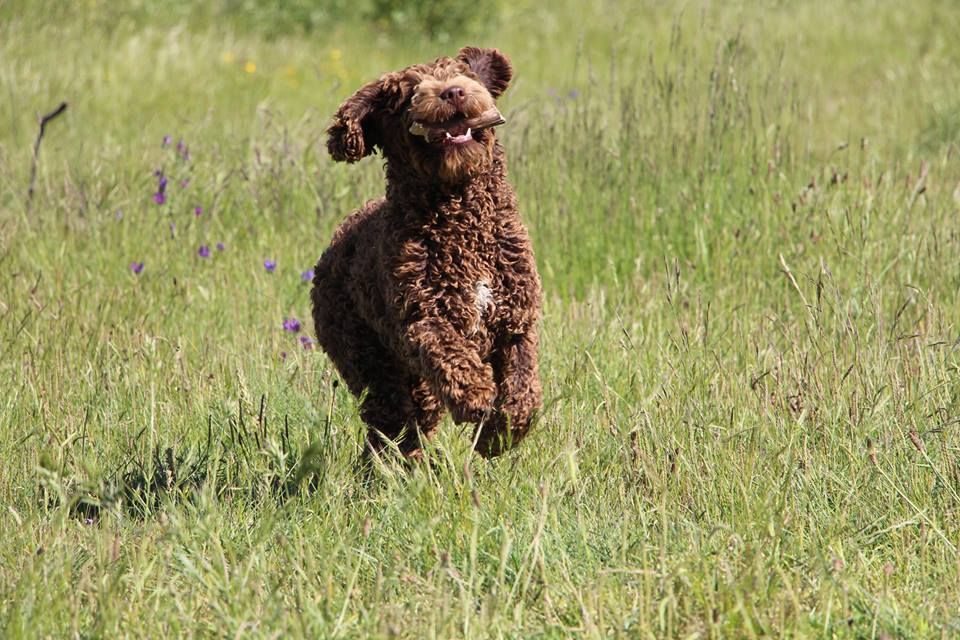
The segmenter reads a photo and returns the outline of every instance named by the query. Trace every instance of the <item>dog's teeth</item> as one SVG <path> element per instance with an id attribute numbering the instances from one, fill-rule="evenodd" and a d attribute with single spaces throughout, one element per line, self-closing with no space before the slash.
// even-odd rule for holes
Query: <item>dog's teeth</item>
<path id="1" fill-rule="evenodd" d="M 445 132 L 446 138 L 448 139 L 452 139 L 453 137 L 449 132 Z"/>
<path id="2" fill-rule="evenodd" d="M 470 128 L 469 127 L 464 135 L 464 138 L 470 138 L 472 129 Z"/>

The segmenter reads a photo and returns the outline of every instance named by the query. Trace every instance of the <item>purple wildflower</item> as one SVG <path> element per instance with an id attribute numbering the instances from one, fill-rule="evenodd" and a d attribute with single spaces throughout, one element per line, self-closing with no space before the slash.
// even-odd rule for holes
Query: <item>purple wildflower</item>
<path id="1" fill-rule="evenodd" d="M 203 213 L 203 209 L 202 206 L 197 205 L 199 206 L 195 206 L 194 211 L 195 216 L 199 217 Z"/>
<path id="2" fill-rule="evenodd" d="M 225 246 L 223 242 L 217 242 L 216 247 L 216 248 L 218 252 L 222 252 L 225 250 Z"/>
<path id="3" fill-rule="evenodd" d="M 271 259 L 266 259 L 263 263 L 265 270 L 270 273 L 274 272 L 276 268 L 276 262 Z"/>
<path id="4" fill-rule="evenodd" d="M 179 185 L 181 189 L 185 189 L 189 186 L 190 182 L 190 178 L 185 178 L 180 181 Z"/>
<path id="5" fill-rule="evenodd" d="M 309 336 L 305 335 L 301 335 L 299 338 L 300 342 L 304 349 L 312 349 L 314 342 Z"/>
<path id="6" fill-rule="evenodd" d="M 168 180 L 161 170 L 158 170 L 153 173 L 158 179 L 158 184 L 157 191 L 153 196 L 154 201 L 159 205 L 163 205 L 166 201 L 166 197 L 165 193 L 168 181 Z"/>
<path id="7" fill-rule="evenodd" d="M 172 137 L 168 134 L 163 136 L 162 145 L 164 147 L 166 147 L 170 145 L 172 141 Z"/>
<path id="8" fill-rule="evenodd" d="M 171 239 L 175 237 L 176 233 L 176 227 L 175 223 L 172 222 L 169 224 Z"/>
<path id="9" fill-rule="evenodd" d="M 314 277 L 314 273 L 313 269 L 309 269 L 301 273 L 301 280 L 308 283 L 312 281 Z"/>
<path id="10" fill-rule="evenodd" d="M 181 156 L 184 161 L 189 160 L 190 155 L 189 150 L 187 146 L 182 139 L 179 139 L 176 148 L 177 153 Z"/>
<path id="11" fill-rule="evenodd" d="M 130 263 L 129 267 L 131 271 L 135 274 L 139 275 L 142 271 L 144 267 L 144 262 L 137 262 L 135 261 Z"/>
<path id="12" fill-rule="evenodd" d="M 280 353 L 280 359 L 283 361 L 285 361 L 287 357 L 287 352 L 283 351 L 281 352 Z"/>
<path id="13" fill-rule="evenodd" d="M 285 318 L 283 322 L 283 330 L 288 332 L 297 333 L 301 330 L 301 325 L 300 321 L 295 318 Z"/>
<path id="14" fill-rule="evenodd" d="M 198 250 L 198 256 L 202 258 L 208 258 L 210 255 L 210 249 L 208 245 L 201 245 Z"/>
<path id="15" fill-rule="evenodd" d="M 568 93 L 568 97 L 575 100 L 579 97 L 580 93 L 581 92 L 577 89 L 571 89 Z"/>
<path id="16" fill-rule="evenodd" d="M 118 222 L 119 221 L 123 219 L 123 213 L 121 209 L 118 209 L 115 213 L 115 218 Z"/>

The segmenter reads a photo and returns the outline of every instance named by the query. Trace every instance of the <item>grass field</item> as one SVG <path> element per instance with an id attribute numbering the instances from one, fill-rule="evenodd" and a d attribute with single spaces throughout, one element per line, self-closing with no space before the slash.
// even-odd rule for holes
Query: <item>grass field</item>
<path id="1" fill-rule="evenodd" d="M 960 6 L 934 1 L 667 3 L 478 0 L 452 22 L 382 9 L 393 4 L 291 1 L 283 11 L 258 0 L 128 2 L 0 0 L 0 637 L 268 637 L 545 638 L 958 637 L 960 620 Z M 426 463 L 410 471 L 390 462 L 368 478 L 353 467 L 363 435 L 355 401 L 340 387 L 323 353 L 311 347 L 307 283 L 301 281 L 346 213 L 383 190 L 380 162 L 336 166 L 325 153 L 324 128 L 340 101 L 381 72 L 452 53 L 465 44 L 497 46 L 512 57 L 517 77 L 500 104 L 509 123 L 500 130 L 546 289 L 541 368 L 547 404 L 535 433 L 517 450 L 491 463 L 470 454 L 467 435 L 446 420 Z M 46 126 L 32 200 L 27 195 L 37 118 L 63 101 L 68 110 Z M 303 322 L 300 333 L 283 330 L 286 317 Z"/>

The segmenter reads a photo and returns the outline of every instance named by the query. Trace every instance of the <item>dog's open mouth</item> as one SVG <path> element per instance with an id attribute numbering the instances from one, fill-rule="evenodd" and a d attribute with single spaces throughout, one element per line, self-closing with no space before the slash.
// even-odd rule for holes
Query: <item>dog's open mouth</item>
<path id="1" fill-rule="evenodd" d="M 426 142 L 435 144 L 450 145 L 460 145 L 473 141 L 475 134 L 485 129 L 505 124 L 505 120 L 496 107 L 492 107 L 483 113 L 472 118 L 467 118 L 462 115 L 458 115 L 446 121 L 439 123 L 427 123 L 414 121 L 409 129 L 410 133 L 416 136 L 422 136 Z"/>

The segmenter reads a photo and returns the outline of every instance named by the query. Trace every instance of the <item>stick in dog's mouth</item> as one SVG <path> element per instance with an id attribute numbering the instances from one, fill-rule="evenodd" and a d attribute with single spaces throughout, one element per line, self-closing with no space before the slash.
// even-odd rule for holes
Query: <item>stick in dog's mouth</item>
<path id="1" fill-rule="evenodd" d="M 492 107 L 476 117 L 464 119 L 456 118 L 442 124 L 426 124 L 416 121 L 409 127 L 409 132 L 416 136 L 422 136 L 426 142 L 441 142 L 447 144 L 461 144 L 471 141 L 473 132 L 501 125 L 507 122 L 496 107 Z"/>

